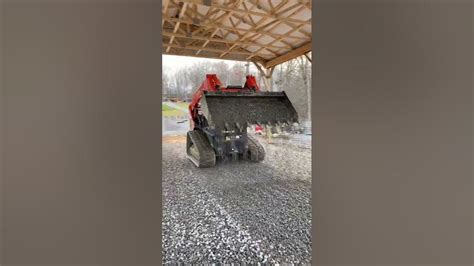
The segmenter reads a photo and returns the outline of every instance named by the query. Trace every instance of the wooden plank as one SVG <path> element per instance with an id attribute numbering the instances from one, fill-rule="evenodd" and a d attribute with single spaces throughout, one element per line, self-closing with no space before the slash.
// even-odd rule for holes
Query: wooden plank
<path id="1" fill-rule="evenodd" d="M 227 19 L 232 15 L 234 11 L 232 9 L 231 11 L 227 11 L 226 15 L 221 18 L 219 18 L 218 22 L 221 23 Z M 233 6 L 233 9 L 237 8 L 242 2 L 242 0 L 238 0 Z M 212 33 L 210 36 L 211 38 L 215 36 L 215 34 L 221 29 L 217 28 L 212 32 Z M 207 40 L 202 46 L 203 48 L 207 46 L 209 42 L 209 40 Z M 198 54 L 202 51 L 200 50 L 199 50 L 195 53 Z"/>
<path id="2" fill-rule="evenodd" d="M 163 0 L 164 9 L 163 7 L 163 9 L 164 11 L 162 15 L 162 26 L 163 26 L 165 21 L 164 18 L 165 17 L 169 16 L 167 14 L 168 12 L 169 0 Z"/>
<path id="3" fill-rule="evenodd" d="M 202 0 L 179 0 L 179 2 L 195 4 L 201 5 L 214 8 L 220 9 L 226 11 L 234 11 L 232 12 L 247 14 L 274 19 L 282 21 L 286 21 L 301 24 L 306 24 L 311 25 L 311 22 L 295 19 L 287 17 L 282 17 L 278 18 L 273 15 L 262 12 L 253 11 L 249 10 L 248 11 L 241 9 L 235 9 L 228 7 L 210 3 L 211 4 L 206 3 L 210 1 Z"/>
<path id="4" fill-rule="evenodd" d="M 289 11 L 293 10 L 290 16 L 295 14 L 305 8 L 305 7 L 300 4 L 297 4 L 292 6 L 284 11 L 278 10 L 278 14 L 282 14 Z M 266 44 L 268 45 L 272 45 L 278 41 L 286 45 L 291 49 L 295 48 L 287 41 L 283 37 L 280 37 Z M 304 26 L 304 24 L 300 24 L 300 25 L 286 33 L 284 35 L 288 35 L 296 31 L 300 28 Z M 280 21 L 276 21 L 279 22 L 275 24 L 269 29 L 268 30 L 270 31 L 276 28 L 279 24 L 283 23 Z M 259 52 L 263 49 L 261 48 L 255 51 L 257 53 Z M 246 59 L 250 60 L 253 56 L 250 56 Z M 311 38 L 307 38 L 306 42 L 307 41 L 310 41 Z M 294 11 L 294 7 L 299 7 L 295 10 Z"/>
<path id="5" fill-rule="evenodd" d="M 283 16 L 276 14 L 275 10 L 273 8 L 271 9 L 267 9 L 263 7 L 260 8 L 268 14 L 273 14 L 278 20 L 287 25 L 291 28 L 294 29 L 298 27 L 300 25 L 294 25 L 296 24 L 286 21 L 279 19 L 283 17 Z M 301 29 L 301 26 L 297 31 L 310 38 L 311 38 L 311 34 Z M 251 0 L 249 1 L 255 4 L 257 3 L 253 0 Z M 282 3 L 284 3 L 283 1 Z M 271 4 L 271 1 L 270 2 Z"/>
<path id="6" fill-rule="evenodd" d="M 174 48 L 185 49 L 196 50 L 200 50 L 219 53 L 225 52 L 225 50 L 215 48 L 196 46 L 186 45 L 180 46 L 182 45 L 177 45 L 162 43 L 163 47 Z M 230 53 L 242 55 L 250 55 L 255 54 L 251 52 L 239 51 L 234 50 L 229 52 Z M 256 56 L 261 56 L 261 57 L 265 56 L 269 56 L 267 55 L 259 54 Z M 170 49 L 167 49 L 167 53 L 169 50 Z"/>
<path id="7" fill-rule="evenodd" d="M 232 41 L 223 39 L 207 37 L 193 34 L 189 35 L 177 33 L 169 32 L 162 32 L 162 35 L 165 36 L 169 37 L 173 36 L 179 38 L 184 38 L 193 40 L 197 40 L 206 41 L 208 40 L 212 42 L 216 42 L 230 44 L 235 44 L 239 45 L 263 47 L 278 49 L 288 49 L 288 47 L 284 46 L 269 45 L 265 45 L 254 42 L 248 42 Z"/>
<path id="8" fill-rule="evenodd" d="M 262 18 L 257 22 L 253 24 L 255 25 L 251 25 L 245 21 L 244 17 L 245 19 L 246 14 L 250 19 L 251 17 L 248 13 L 236 18 L 240 19 L 239 20 L 234 27 L 235 27 L 241 23 L 244 23 L 248 25 L 254 30 L 261 30 L 267 27 L 265 26 L 259 26 L 257 25 L 263 23 L 268 20 L 268 18 Z M 255 33 L 253 36 L 248 36 L 250 32 L 246 32 L 242 35 L 238 34 L 239 39 L 241 40 L 245 40 L 246 42 L 251 41 L 252 43 L 251 39 L 255 37 Z M 220 55 L 220 57 L 224 56 L 225 55 L 230 51 L 238 46 L 238 45 L 234 43 L 228 50 Z M 264 46 L 260 48 L 262 49 L 261 50 L 265 49 L 270 52 L 274 54 L 276 53 L 271 49 L 268 47 Z M 255 3 L 250 3 L 252 4 L 252 8 L 256 7 Z M 257 33 L 257 36 L 261 36 L 261 33 Z M 245 46 L 241 46 L 241 47 L 245 49 Z M 256 43 L 255 39 L 252 41 Z M 245 10 L 251 10 L 249 9 L 245 8 L 247 9 Z"/>
<path id="9" fill-rule="evenodd" d="M 274 40 L 267 44 L 273 44 L 279 41 L 285 44 L 288 44 L 288 41 L 283 37 L 278 37 L 280 38 L 275 38 L 275 40 Z M 288 35 L 296 31 L 300 28 L 304 26 L 305 25 L 301 24 L 299 26 L 293 29 L 286 33 Z M 260 48 L 254 52 L 257 53 L 261 51 L 262 49 L 263 48 Z M 309 41 L 311 40 L 311 38 L 307 38 L 304 40 Z M 250 59 L 254 56 L 250 56 L 246 59 Z M 292 49 L 294 48 L 292 47 L 291 47 Z"/>
<path id="10" fill-rule="evenodd" d="M 311 51 L 312 47 L 312 43 L 311 42 L 303 45 L 285 54 L 273 59 L 268 61 L 264 64 L 265 68 L 270 68 L 277 65 L 285 62 L 295 58 L 299 56 L 303 55 L 308 52 Z"/>
<path id="11" fill-rule="evenodd" d="M 199 58 L 212 59 L 229 60 L 233 61 L 248 62 L 245 58 L 246 57 L 240 57 L 237 55 L 233 55 L 229 54 L 221 58 L 220 59 L 219 54 L 214 55 L 216 56 L 200 55 L 196 55 L 195 52 L 182 50 L 182 51 L 177 52 L 173 50 L 169 51 L 171 52 L 164 52 L 164 54 L 171 55 L 182 56 Z M 265 64 L 266 60 L 253 60 L 262 64 Z"/>
<path id="12" fill-rule="evenodd" d="M 179 13 L 179 18 L 181 18 L 184 14 L 186 10 L 187 7 L 187 3 L 183 3 L 183 5 Z M 173 31 L 173 33 L 176 33 L 178 31 L 180 24 L 179 20 L 177 23 L 176 21 L 175 27 Z M 171 37 L 169 42 L 170 46 L 173 42 L 174 40 L 174 37 Z M 167 52 L 169 51 L 170 47 L 168 47 L 166 51 Z"/>
<path id="13" fill-rule="evenodd" d="M 308 40 L 308 38 L 306 37 L 293 36 L 285 34 L 281 34 L 273 33 L 267 31 L 251 29 L 236 28 L 213 24 L 212 23 L 206 24 L 202 24 L 199 22 L 196 23 L 189 19 L 169 18 L 165 18 L 166 21 L 185 23 L 207 28 L 218 28 L 230 31 L 239 31 L 257 33 L 270 36 L 270 37 L 277 38 L 282 38 L 300 40 Z"/>
<path id="14" fill-rule="evenodd" d="M 269 19 L 267 18 L 263 18 L 257 22 L 255 26 L 251 27 L 254 30 L 260 31 L 255 35 L 247 37 L 244 37 L 248 35 L 248 32 L 241 37 L 247 41 L 251 41 L 256 42 L 259 38 L 263 37 L 262 30 L 273 24 L 270 30 L 275 28 L 283 22 L 277 20 L 273 20 L 263 25 L 261 25 Z M 275 40 L 271 42 L 266 44 L 254 53 L 258 53 L 264 49 L 265 49 L 276 55 L 279 55 L 275 51 L 269 48 L 277 40 L 282 40 L 284 37 L 278 37 L 270 36 L 276 40 Z M 280 12 L 284 5 L 287 4 L 287 1 L 283 1 L 270 12 L 274 15 Z M 258 6 L 258 2 L 251 1 L 252 6 Z M 289 48 L 293 49 L 293 47 L 285 42 L 281 41 L 283 43 L 289 47 Z M 230 51 L 236 47 L 236 45 L 233 45 L 227 50 Z M 254 56 L 249 56 L 248 59 L 252 58 Z M 300 27 L 305 26 L 302 24 L 300 24 Z M 226 53 L 221 54 L 223 57 Z M 296 4 L 296 8 L 300 4 Z M 285 34 L 289 36 L 289 33 Z"/>

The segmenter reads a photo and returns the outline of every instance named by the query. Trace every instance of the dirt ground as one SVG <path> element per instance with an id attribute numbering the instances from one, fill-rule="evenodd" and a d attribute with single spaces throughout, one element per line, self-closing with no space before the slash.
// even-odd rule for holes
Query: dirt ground
<path id="1" fill-rule="evenodd" d="M 174 135 L 172 136 L 163 136 L 162 139 L 162 143 L 165 144 L 175 144 L 179 143 L 181 144 L 186 143 L 186 136 L 180 135 Z"/>

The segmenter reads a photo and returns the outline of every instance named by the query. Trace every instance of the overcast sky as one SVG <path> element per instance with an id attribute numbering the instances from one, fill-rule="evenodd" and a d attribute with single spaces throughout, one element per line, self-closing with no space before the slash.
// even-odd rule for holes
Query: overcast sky
<path id="1" fill-rule="evenodd" d="M 210 59 L 194 57 L 179 56 L 169 55 L 162 55 L 162 62 L 163 68 L 169 69 L 173 72 L 177 70 L 181 67 L 192 64 L 195 62 L 222 62 L 222 61 L 226 63 L 230 66 L 235 63 L 235 61 L 225 60 L 214 59 Z"/>
<path id="2" fill-rule="evenodd" d="M 169 69 L 169 70 L 174 72 L 179 69 L 185 66 L 194 64 L 196 62 L 225 62 L 229 67 L 236 63 L 244 63 L 244 62 L 227 60 L 211 59 L 195 57 L 186 56 L 168 55 L 162 55 L 162 60 L 163 68 Z M 252 64 L 250 64 L 250 73 L 254 75 L 257 73 L 257 68 Z"/>

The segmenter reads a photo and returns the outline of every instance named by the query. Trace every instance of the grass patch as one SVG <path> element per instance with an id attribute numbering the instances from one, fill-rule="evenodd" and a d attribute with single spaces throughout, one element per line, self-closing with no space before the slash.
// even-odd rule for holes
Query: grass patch
<path id="1" fill-rule="evenodd" d="M 182 111 L 169 106 L 164 104 L 162 104 L 162 115 L 165 117 L 174 117 L 187 116 L 185 115 L 187 114 Z"/>
<path id="2" fill-rule="evenodd" d="M 169 111 L 176 110 L 176 109 L 164 104 L 162 104 L 162 111 Z"/>

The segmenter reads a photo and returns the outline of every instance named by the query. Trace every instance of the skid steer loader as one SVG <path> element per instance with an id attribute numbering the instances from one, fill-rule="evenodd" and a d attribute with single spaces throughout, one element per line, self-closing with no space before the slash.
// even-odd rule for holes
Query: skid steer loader
<path id="1" fill-rule="evenodd" d="M 190 120 L 190 131 L 188 131 L 186 148 L 188 158 L 199 168 L 215 166 L 217 160 L 229 160 L 236 161 L 241 159 L 256 162 L 264 161 L 265 151 L 262 145 L 253 137 L 247 133 L 247 127 L 252 124 L 262 126 L 266 125 L 283 126 L 298 122 L 297 112 L 284 92 L 261 92 L 254 76 L 247 74 L 244 86 L 230 86 L 224 87 L 215 74 L 207 74 L 203 83 L 196 91 L 189 106 Z"/>

